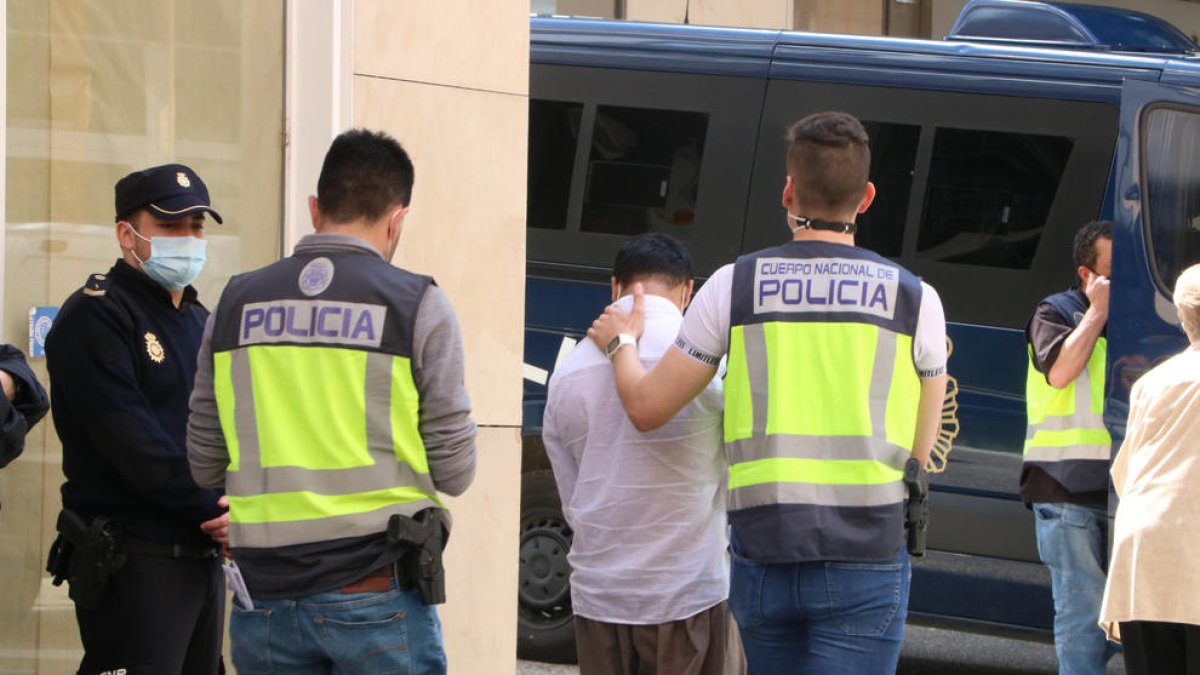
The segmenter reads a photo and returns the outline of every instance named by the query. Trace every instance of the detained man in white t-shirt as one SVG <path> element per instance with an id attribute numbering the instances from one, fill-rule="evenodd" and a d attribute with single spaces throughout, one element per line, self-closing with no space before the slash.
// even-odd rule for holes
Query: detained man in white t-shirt
<path id="1" fill-rule="evenodd" d="M 542 435 L 558 486 L 565 516 L 575 535 L 569 556 L 578 653 L 582 675 L 653 672 L 675 675 L 712 675 L 742 671 L 740 650 L 727 656 L 729 564 L 726 548 L 725 479 L 727 468 L 722 437 L 723 402 L 718 378 L 660 429 L 639 433 L 624 413 L 606 352 L 617 348 L 584 340 L 557 367 L 551 379 Z M 674 342 L 693 290 L 692 267 L 688 252 L 673 237 L 649 233 L 627 241 L 617 255 L 611 280 L 613 302 L 631 311 L 633 284 L 644 286 L 645 329 L 636 350 L 646 368 L 651 368 Z M 724 667 L 728 656 L 733 670 Z"/>

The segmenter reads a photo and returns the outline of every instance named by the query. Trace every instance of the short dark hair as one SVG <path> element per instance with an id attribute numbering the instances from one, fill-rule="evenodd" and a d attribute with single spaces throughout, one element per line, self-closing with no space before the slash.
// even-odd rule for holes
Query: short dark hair
<path id="1" fill-rule="evenodd" d="M 1112 221 L 1104 220 L 1089 222 L 1080 228 L 1074 237 L 1073 250 L 1073 257 L 1076 267 L 1083 266 L 1094 270 L 1098 255 L 1095 244 L 1098 239 L 1112 239 Z"/>
<path id="2" fill-rule="evenodd" d="M 856 207 L 863 196 L 867 184 L 870 165 L 869 136 L 859 120 L 847 113 L 831 111 L 811 114 L 792 124 L 788 130 L 787 172 L 793 181 L 796 200 L 801 204 L 836 209 Z"/>
<path id="3" fill-rule="evenodd" d="M 620 247 L 613 265 L 612 275 L 622 287 L 627 287 L 638 280 L 656 276 L 674 286 L 693 279 L 693 270 L 692 261 L 686 248 L 675 238 L 661 233 L 647 233 L 630 238 Z"/>
<path id="4" fill-rule="evenodd" d="M 397 204 L 407 206 L 410 202 L 414 178 L 413 164 L 400 143 L 386 133 L 361 129 L 354 129 L 342 133 L 335 138 L 326 154 L 317 185 L 317 200 L 320 213 L 332 222 L 341 223 L 362 219 L 375 221 Z"/>

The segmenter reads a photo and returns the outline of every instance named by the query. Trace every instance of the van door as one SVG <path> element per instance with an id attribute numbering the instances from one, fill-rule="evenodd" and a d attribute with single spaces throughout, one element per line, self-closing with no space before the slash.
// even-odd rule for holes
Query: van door
<path id="1" fill-rule="evenodd" d="M 1183 83 L 1183 87 L 1142 81 L 1126 81 L 1123 86 L 1119 138 L 1115 166 L 1115 201 L 1113 219 L 1113 279 L 1108 330 L 1108 371 L 1105 414 L 1116 448 L 1124 437 L 1130 388 L 1135 380 L 1155 365 L 1186 347 L 1187 341 L 1182 332 L 1171 298 L 1175 280 L 1185 268 L 1200 261 L 1200 161 L 1200 77 L 1186 73 L 1166 74 L 1164 80 L 1172 78 Z"/>

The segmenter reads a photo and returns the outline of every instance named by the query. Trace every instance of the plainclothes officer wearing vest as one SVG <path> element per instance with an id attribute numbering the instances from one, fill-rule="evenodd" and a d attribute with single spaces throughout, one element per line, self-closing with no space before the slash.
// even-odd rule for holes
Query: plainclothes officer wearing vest
<path id="1" fill-rule="evenodd" d="M 193 472 L 199 484 L 226 488 L 230 504 L 230 544 L 249 591 L 250 605 L 235 599 L 231 622 L 232 658 L 240 675 L 263 673 L 445 673 L 446 661 L 437 613 L 415 577 L 414 555 L 432 552 L 389 537 L 389 521 L 406 526 L 441 516 L 439 492 L 459 496 L 474 479 L 475 430 L 463 381 L 463 360 L 459 328 L 447 297 L 430 278 L 391 265 L 411 198 L 414 166 L 400 144 L 386 134 L 354 129 L 338 136 L 328 151 L 310 207 L 315 233 L 302 238 L 289 258 L 231 279 L 220 299 L 201 351 L 187 444 Z"/>
<path id="2" fill-rule="evenodd" d="M 196 486 L 189 472 L 185 441 L 188 405 L 204 323 L 208 314 L 191 285 L 206 260 L 205 214 L 221 222 L 200 176 L 187 166 L 171 164 L 133 172 L 115 184 L 116 235 L 124 256 L 105 274 L 94 274 L 64 302 L 45 343 L 55 425 L 63 446 L 63 511 L 59 519 L 59 577 L 68 579 L 85 652 L 79 672 L 90 675 L 105 672 L 211 675 L 220 671 L 225 591 L 218 550 L 227 535 L 227 519 L 217 491 Z"/>
<path id="3" fill-rule="evenodd" d="M 1046 298 L 1038 305 L 1026 328 L 1029 358 L 1026 394 L 1028 424 L 1020 489 L 1023 501 L 1034 510 L 1039 556 L 1050 569 L 1055 609 L 1055 641 L 1060 675 L 1104 674 L 1109 657 L 1116 651 L 1097 624 L 1106 579 L 1108 471 L 1113 442 L 1103 423 L 1103 408 L 1107 349 L 1105 335 L 1108 316 L 1112 242 L 1111 222 L 1103 221 L 1086 224 L 1075 235 L 1073 251 L 1078 287 Z"/>
<path id="4" fill-rule="evenodd" d="M 610 305 L 588 334 L 612 350 L 618 391 L 631 421 L 642 431 L 659 427 L 705 387 L 726 354 L 724 437 L 729 463 L 728 508 L 733 556 L 729 604 L 739 625 L 751 674 L 877 675 L 896 671 L 907 607 L 910 571 L 904 544 L 904 489 L 901 470 L 910 455 L 925 464 L 934 442 L 945 390 L 945 321 L 938 294 L 905 269 L 872 252 L 854 247 L 855 217 L 869 208 L 876 190 L 867 179 L 870 157 L 867 134 L 857 119 L 842 112 L 808 115 L 790 127 L 786 180 L 782 198 L 794 239 L 778 247 L 752 253 L 715 271 L 689 307 L 675 345 L 648 374 L 631 345 L 643 326 L 640 294 L 630 315 Z"/>

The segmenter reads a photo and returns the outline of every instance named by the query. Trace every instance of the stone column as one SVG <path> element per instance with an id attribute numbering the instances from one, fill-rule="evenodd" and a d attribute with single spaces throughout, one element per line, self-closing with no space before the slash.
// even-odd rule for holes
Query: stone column
<path id="1" fill-rule="evenodd" d="M 451 673 L 503 675 L 515 672 L 521 408 L 523 343 L 529 36 L 529 0 L 486 2 L 449 0 L 433 3 L 400 3 L 389 0 L 357 0 L 355 7 L 353 115 L 355 125 L 388 131 L 401 141 L 415 163 L 415 191 L 395 263 L 434 276 L 455 307 L 464 336 L 466 379 L 479 432 L 476 482 L 462 498 L 448 500 L 455 520 L 447 558 L 447 603 L 441 609 Z"/>

